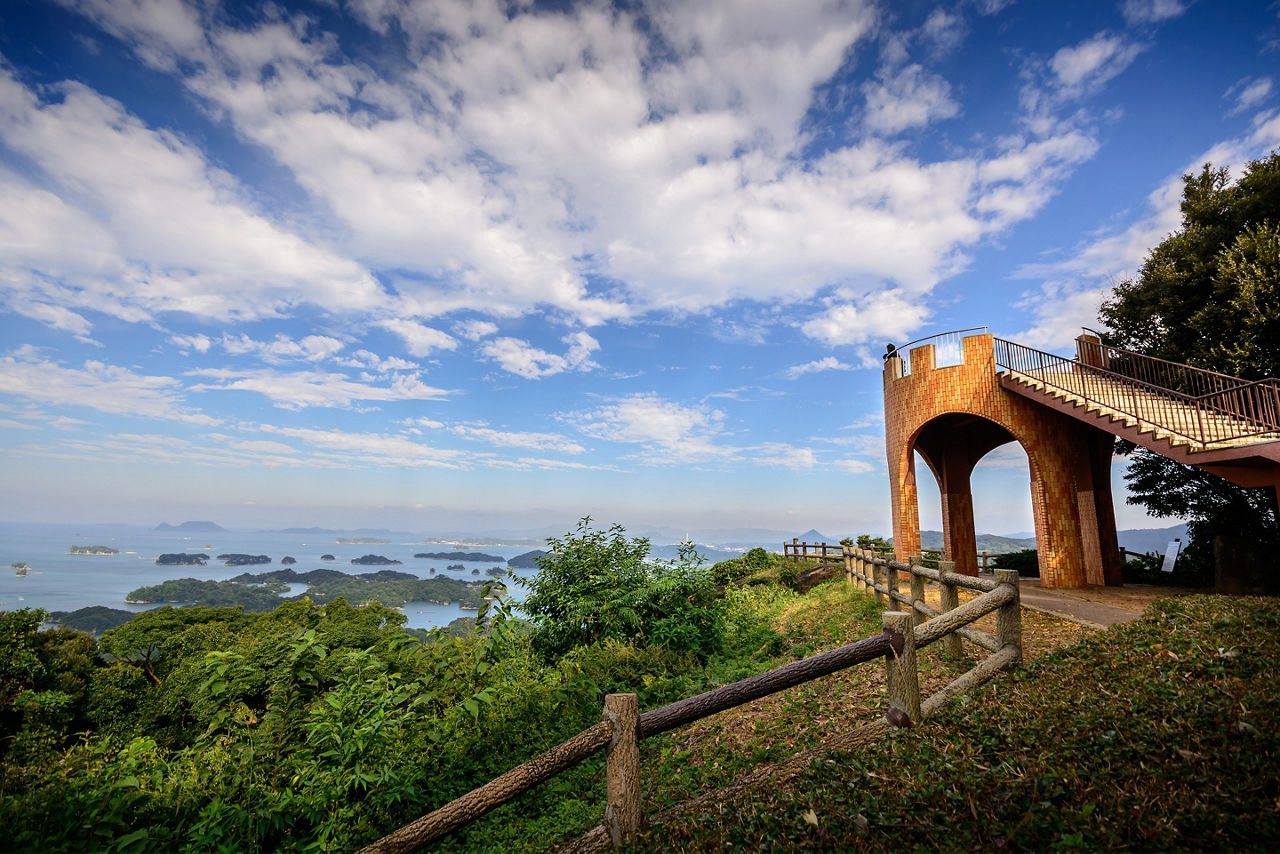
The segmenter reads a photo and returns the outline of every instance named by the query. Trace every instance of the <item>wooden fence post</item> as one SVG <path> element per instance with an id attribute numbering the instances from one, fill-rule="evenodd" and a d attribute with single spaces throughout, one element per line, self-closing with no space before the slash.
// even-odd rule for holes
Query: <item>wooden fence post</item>
<path id="1" fill-rule="evenodd" d="M 990 556 L 988 552 L 984 550 L 978 554 L 981 562 L 981 567 L 980 571 L 984 573 L 988 572 L 988 560 Z"/>
<path id="2" fill-rule="evenodd" d="M 1003 586 L 1008 585 L 1013 589 L 1014 597 L 1009 603 L 1000 607 L 997 612 L 997 637 L 1001 647 L 1014 646 L 1017 650 L 1017 661 L 1022 659 L 1022 634 L 1018 571 L 1011 569 L 995 569 L 996 581 Z"/>
<path id="3" fill-rule="evenodd" d="M 915 572 L 916 565 L 913 558 L 909 581 L 912 604 L 909 610 L 913 618 L 913 625 L 919 625 L 927 620 L 926 615 L 915 609 L 915 602 L 924 603 L 925 597 L 924 589 L 925 585 L 924 577 Z"/>
<path id="4" fill-rule="evenodd" d="M 887 569 L 878 563 L 873 562 L 872 565 L 871 577 L 873 588 L 883 580 L 884 582 L 883 586 L 887 586 Z M 877 604 L 883 607 L 891 607 L 886 605 L 886 595 L 876 588 L 875 593 Z"/>
<path id="5" fill-rule="evenodd" d="M 888 601 L 887 607 L 892 610 L 896 610 L 900 608 L 900 604 L 894 594 L 900 594 L 898 570 L 890 564 L 886 568 L 886 586 L 889 592 L 887 595 Z M 915 558 L 908 558 L 909 562 Z"/>
<path id="6" fill-rule="evenodd" d="M 940 575 L 940 611 L 945 612 L 953 610 L 959 606 L 958 589 L 954 584 L 945 580 L 945 574 L 955 572 L 955 562 L 939 560 L 938 568 Z M 944 655 L 958 657 L 962 654 L 961 637 L 955 633 L 950 633 L 942 638 Z"/>
<path id="7" fill-rule="evenodd" d="M 612 730 L 612 737 L 606 751 L 607 799 L 604 821 L 614 847 L 619 848 L 632 840 L 640 828 L 642 813 L 640 790 L 640 763 L 637 730 L 639 711 L 637 694 L 607 694 L 602 717 L 609 722 Z"/>
<path id="8" fill-rule="evenodd" d="M 886 676 L 890 706 L 885 716 L 894 726 L 909 727 L 921 721 L 921 704 L 912 616 L 906 612 L 888 611 L 881 616 L 884 630 L 903 637 L 902 652 L 895 656 L 891 651 L 886 657 Z"/>
<path id="9" fill-rule="evenodd" d="M 846 582 L 848 586 L 853 584 L 853 559 L 852 546 L 844 545 L 842 551 L 845 568 Z"/>

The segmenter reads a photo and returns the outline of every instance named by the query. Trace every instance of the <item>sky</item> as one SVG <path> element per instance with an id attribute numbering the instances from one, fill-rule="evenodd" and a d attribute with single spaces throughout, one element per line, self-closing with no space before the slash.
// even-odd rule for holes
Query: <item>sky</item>
<path id="1" fill-rule="evenodd" d="M 889 2 L 822 0 L 589 3 L 474 0 L 294 0 L 260 4 L 207 0 L 6 0 L 0 8 L 0 520 L 154 523 L 208 518 L 224 525 L 565 530 L 582 515 L 620 524 L 889 533 L 880 358 L 886 344 L 968 327 L 1064 354 L 1082 325 L 1097 326 L 1098 305 L 1177 224 L 1181 176 L 1209 162 L 1236 171 L 1280 145 L 1280 3 L 1178 0 Z M 1014 444 L 993 452 L 974 473 L 977 529 L 1008 534 L 1032 529 L 1026 458 Z M 1124 503 L 1122 459 L 1114 468 L 1120 527 L 1167 526 Z M 936 486 L 921 485 L 922 526 L 940 527 Z"/>

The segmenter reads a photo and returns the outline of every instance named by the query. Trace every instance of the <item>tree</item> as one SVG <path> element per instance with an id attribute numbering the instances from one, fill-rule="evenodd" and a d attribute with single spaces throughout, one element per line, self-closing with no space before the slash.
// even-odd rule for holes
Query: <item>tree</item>
<path id="1" fill-rule="evenodd" d="M 1181 226 L 1151 251 L 1135 279 L 1120 282 L 1099 313 L 1110 331 L 1107 342 L 1148 355 L 1253 380 L 1280 375 L 1280 152 L 1248 164 L 1240 180 L 1232 184 L 1228 170 L 1207 164 L 1198 174 L 1184 176 Z M 1123 442 L 1120 449 L 1134 456 L 1127 475 L 1132 503 L 1144 505 L 1152 515 L 1188 518 L 1190 543 L 1183 555 L 1186 569 L 1203 582 L 1212 573 L 1212 541 L 1216 536 L 1248 544 L 1253 551 L 1275 549 L 1280 543 L 1275 492 L 1270 489 L 1244 489 L 1212 475 Z"/>

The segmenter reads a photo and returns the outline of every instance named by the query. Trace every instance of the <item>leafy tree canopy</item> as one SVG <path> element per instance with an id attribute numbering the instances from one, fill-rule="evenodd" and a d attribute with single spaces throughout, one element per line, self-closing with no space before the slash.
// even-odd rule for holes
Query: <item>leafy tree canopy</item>
<path id="1" fill-rule="evenodd" d="M 1110 331 L 1109 342 L 1137 352 L 1253 380 L 1280 374 L 1280 152 L 1249 163 L 1240 179 L 1233 183 L 1227 170 L 1207 164 L 1198 174 L 1184 176 L 1181 226 L 1151 251 L 1135 279 L 1121 282 L 1099 312 Z M 1211 538 L 1220 534 L 1270 549 L 1279 539 L 1273 490 L 1243 489 L 1214 476 L 1138 448 L 1127 475 L 1132 503 L 1144 505 L 1152 515 L 1188 518 L 1191 543 L 1185 553 L 1188 575 L 1175 581 L 1207 580 L 1212 567 Z"/>

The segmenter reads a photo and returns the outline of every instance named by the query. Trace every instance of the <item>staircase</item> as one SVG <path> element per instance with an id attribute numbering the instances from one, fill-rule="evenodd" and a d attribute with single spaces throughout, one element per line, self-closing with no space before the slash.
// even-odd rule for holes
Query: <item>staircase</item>
<path id="1" fill-rule="evenodd" d="M 995 338 L 995 356 L 1003 387 L 1181 462 L 1197 465 L 1241 483 L 1241 479 L 1230 474 L 1244 468 L 1258 468 L 1272 472 L 1263 479 L 1270 480 L 1280 459 L 1280 380 L 1270 379 L 1252 382 L 1103 345 L 1096 340 L 1082 335 L 1074 360 Z"/>

